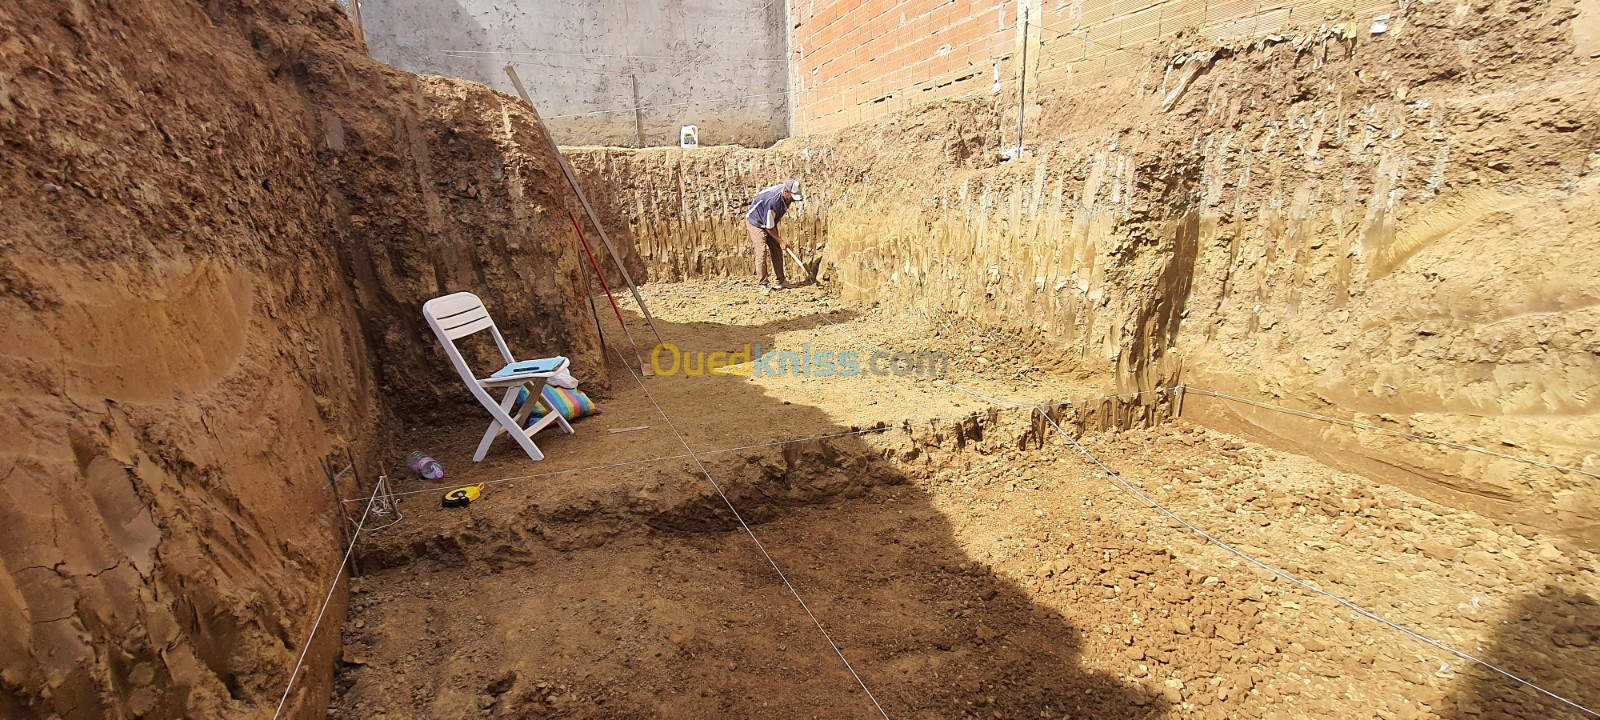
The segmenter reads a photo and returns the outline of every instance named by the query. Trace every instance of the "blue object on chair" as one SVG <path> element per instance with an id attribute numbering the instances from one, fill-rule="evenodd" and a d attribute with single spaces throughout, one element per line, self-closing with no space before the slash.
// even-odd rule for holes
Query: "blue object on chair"
<path id="1" fill-rule="evenodd" d="M 522 361 L 508 364 L 501 369 L 493 373 L 490 377 L 502 377 L 525 373 L 542 373 L 551 372 L 560 367 L 567 359 L 563 356 Z"/>

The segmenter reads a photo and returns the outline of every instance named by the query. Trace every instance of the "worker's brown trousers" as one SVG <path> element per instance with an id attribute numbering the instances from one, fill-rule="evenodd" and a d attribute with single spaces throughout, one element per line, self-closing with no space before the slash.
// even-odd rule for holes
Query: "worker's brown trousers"
<path id="1" fill-rule="evenodd" d="M 747 221 L 746 225 L 753 251 L 753 269 L 759 285 L 767 285 L 767 258 L 770 254 L 774 280 L 779 286 L 785 283 L 783 251 L 777 239 L 764 230 Z"/>

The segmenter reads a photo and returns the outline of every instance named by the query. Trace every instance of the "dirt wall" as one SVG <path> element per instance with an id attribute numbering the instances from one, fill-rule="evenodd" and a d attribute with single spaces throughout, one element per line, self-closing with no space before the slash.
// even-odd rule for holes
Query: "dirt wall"
<path id="1" fill-rule="evenodd" d="M 789 151 L 721 147 L 645 151 L 599 147 L 564 148 L 579 180 L 617 244 L 636 282 L 747 274 L 751 266 L 749 245 L 741 216 L 750 198 L 763 188 L 807 171 L 803 158 Z M 819 243 L 823 227 L 819 218 L 797 210 L 787 216 L 783 230 L 799 244 Z M 613 290 L 626 293 L 618 287 L 621 277 L 612 277 Z"/>
<path id="2" fill-rule="evenodd" d="M 809 252 L 819 248 L 824 277 L 842 294 L 914 309 L 957 313 L 1008 331 L 1043 335 L 1084 372 L 1113 376 L 1125 390 L 1180 382 L 1599 472 L 1595 301 L 1599 236 L 1590 223 L 1600 191 L 1594 168 L 1596 60 L 1575 48 L 1572 3 L 1481 2 L 1459 9 L 1412 3 L 1376 35 L 1367 26 L 1317 24 L 1226 47 L 1196 36 L 1146 60 L 1141 70 L 1081 85 L 1043 88 L 1024 133 L 1033 151 L 1020 161 L 999 162 L 997 148 L 1015 143 L 1014 130 L 987 101 L 927 105 L 876 123 L 785 142 L 767 154 L 604 153 L 608 176 L 630 178 L 612 207 L 641 241 L 642 258 L 663 274 L 740 270 L 749 254 L 736 225 L 750 187 L 793 170 L 811 186 L 798 223 Z M 1493 515 L 1595 540 L 1594 475 L 1556 471 L 1206 398 L 1187 405 L 1186 413 Z"/>
<path id="3" fill-rule="evenodd" d="M 277 703 L 342 553 L 321 459 L 352 449 L 370 480 L 385 426 L 459 408 L 464 393 L 419 317 L 421 302 L 437 293 L 471 288 L 483 294 L 516 349 L 531 355 L 559 348 L 584 367 L 596 367 L 595 337 L 578 309 L 578 258 L 552 218 L 559 200 L 545 193 L 554 165 L 530 119 L 481 87 L 398 74 L 365 58 L 333 3 L 38 2 L 0 6 L 0 226 L 0 389 L 8 409 L 0 417 L 0 717 L 262 717 Z M 326 703 L 338 621 L 325 624 L 288 708 L 290 717 L 318 717 Z M 342 590 L 329 615 L 343 617 Z"/>

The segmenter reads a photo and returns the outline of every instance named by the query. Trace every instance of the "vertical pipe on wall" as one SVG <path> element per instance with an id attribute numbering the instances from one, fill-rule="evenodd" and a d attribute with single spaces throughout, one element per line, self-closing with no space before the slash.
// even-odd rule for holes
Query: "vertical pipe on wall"
<path id="1" fill-rule="evenodd" d="M 1019 104 L 1017 130 L 1018 138 L 1016 154 L 1019 159 L 1022 152 L 1023 144 L 1023 128 L 1025 108 L 1025 102 L 1027 50 L 1028 41 L 1029 11 L 1028 4 L 1023 4 L 1021 16 L 1022 43 L 1019 87 Z"/>
<path id="2" fill-rule="evenodd" d="M 801 110 L 802 82 L 800 73 L 803 56 L 801 49 L 795 47 L 796 16 L 800 13 L 799 8 L 791 8 L 787 0 L 779 0 L 780 19 L 784 27 L 784 56 L 788 61 L 785 65 L 785 89 L 788 94 L 783 98 L 787 109 L 784 114 L 785 125 L 780 139 L 794 135 L 797 127 L 803 125 L 806 118 L 800 115 Z"/>
<path id="3" fill-rule="evenodd" d="M 635 147 L 642 148 L 644 147 L 642 112 L 636 73 L 631 73 L 630 78 L 632 85 L 632 93 L 634 108 L 636 131 L 636 143 Z"/>

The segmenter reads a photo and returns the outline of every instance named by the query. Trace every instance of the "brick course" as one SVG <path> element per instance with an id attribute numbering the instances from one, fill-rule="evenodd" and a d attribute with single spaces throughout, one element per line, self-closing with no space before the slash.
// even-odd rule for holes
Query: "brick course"
<path id="1" fill-rule="evenodd" d="M 1017 35 L 1022 4 L 1015 0 L 789 0 L 794 63 L 793 131 L 798 134 L 828 131 L 891 113 L 916 103 L 956 96 L 991 93 L 994 68 L 998 67 L 1004 91 L 1015 93 Z M 1180 32 L 1189 31 L 1214 41 L 1257 37 L 1295 26 L 1342 19 L 1360 23 L 1396 9 L 1396 0 L 1089 0 L 1070 4 L 1033 0 L 1029 44 L 1029 86 L 1043 90 L 1083 77 L 1130 72 Z"/>

